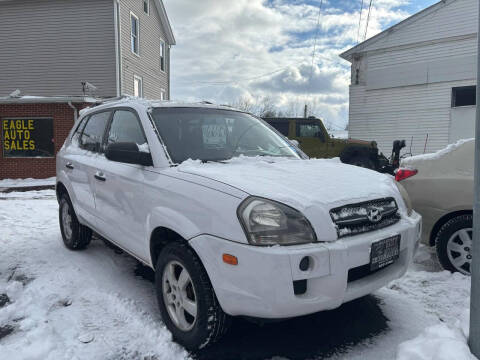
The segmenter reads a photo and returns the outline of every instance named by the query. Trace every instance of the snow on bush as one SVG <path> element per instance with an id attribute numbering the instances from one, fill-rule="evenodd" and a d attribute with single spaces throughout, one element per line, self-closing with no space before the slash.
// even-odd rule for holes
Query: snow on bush
<path id="1" fill-rule="evenodd" d="M 411 340 L 401 343 L 398 348 L 396 360 L 403 360 L 473 360 L 478 358 L 472 355 L 468 346 L 469 314 L 467 309 L 455 323 L 453 327 L 443 323 L 428 327 L 417 337 Z"/>

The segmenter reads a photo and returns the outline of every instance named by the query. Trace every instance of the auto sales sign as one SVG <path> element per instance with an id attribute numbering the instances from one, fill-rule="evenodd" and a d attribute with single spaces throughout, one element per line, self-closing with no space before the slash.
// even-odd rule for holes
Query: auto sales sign
<path id="1" fill-rule="evenodd" d="M 53 118 L 5 118 L 1 120 L 2 139 L 3 157 L 54 157 L 54 151 Z"/>

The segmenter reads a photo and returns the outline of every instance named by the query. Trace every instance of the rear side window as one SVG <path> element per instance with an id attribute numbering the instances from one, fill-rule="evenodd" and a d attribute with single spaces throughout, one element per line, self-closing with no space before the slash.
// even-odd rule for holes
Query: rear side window
<path id="1" fill-rule="evenodd" d="M 300 137 L 313 137 L 320 138 L 323 142 L 325 139 L 322 129 L 319 124 L 313 123 L 299 123 L 301 124 L 297 124 L 297 136 Z"/>
<path id="2" fill-rule="evenodd" d="M 139 121 L 135 113 L 131 111 L 125 110 L 119 110 L 115 112 L 115 113 L 111 124 L 107 141 L 109 144 L 123 142 L 132 142 L 138 145 L 146 144 L 146 139 L 143 130 Z"/>
<path id="3" fill-rule="evenodd" d="M 106 126 L 110 117 L 111 113 L 110 111 L 106 112 L 103 112 L 91 115 L 87 122 L 80 138 L 80 142 L 79 144 L 81 148 L 94 152 L 101 152 L 101 146 Z"/>
<path id="4" fill-rule="evenodd" d="M 277 121 L 271 121 L 273 122 L 269 122 L 269 124 L 283 135 L 287 137 L 288 137 L 289 133 L 289 122 L 287 121 L 281 121 L 283 122 Z"/>

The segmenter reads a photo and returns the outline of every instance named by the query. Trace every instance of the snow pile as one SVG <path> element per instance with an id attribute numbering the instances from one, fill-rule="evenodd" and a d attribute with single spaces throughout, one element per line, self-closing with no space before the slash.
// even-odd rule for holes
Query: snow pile
<path id="1" fill-rule="evenodd" d="M 474 145 L 469 143 L 474 143 L 475 139 L 464 139 L 460 140 L 453 144 L 450 144 L 446 147 L 434 153 L 419 155 L 414 156 L 402 159 L 401 164 L 402 167 L 407 167 L 415 163 L 434 160 L 439 159 L 453 152 L 461 147 L 466 144 L 473 146 Z"/>
<path id="2" fill-rule="evenodd" d="M 24 187 L 47 186 L 51 186 L 55 185 L 55 177 L 50 177 L 52 178 L 42 179 L 34 179 L 30 178 L 24 179 L 4 179 L 0 180 L 0 188 L 13 188 Z"/>
<path id="3" fill-rule="evenodd" d="M 457 320 L 454 326 L 449 326 L 444 323 L 427 327 L 419 336 L 412 340 L 407 341 L 399 345 L 396 360 L 403 360 L 473 360 L 477 358 L 471 354 L 470 350 L 467 343 L 468 339 L 468 335 L 469 311 L 462 313 L 461 320 Z"/>
<path id="4" fill-rule="evenodd" d="M 125 255 L 119 255 L 99 241 L 94 241 L 86 251 L 74 252 L 67 250 L 62 244 L 58 223 L 58 204 L 54 198 L 48 198 L 49 194 L 47 190 L 44 197 L 37 198 L 38 193 L 21 193 L 23 197 L 0 199 L 0 247 L 1 251 L 0 260 L 0 359 L 20 360 L 139 359 L 152 359 L 173 360 L 190 358 L 187 352 L 171 341 L 171 335 L 162 322 L 158 310 L 153 284 L 134 275 L 136 261 Z"/>

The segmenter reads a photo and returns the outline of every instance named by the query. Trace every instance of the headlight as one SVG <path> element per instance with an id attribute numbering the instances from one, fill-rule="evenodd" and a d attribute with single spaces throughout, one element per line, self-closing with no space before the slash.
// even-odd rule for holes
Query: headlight
<path id="1" fill-rule="evenodd" d="M 399 182 L 395 182 L 396 185 L 400 193 L 407 208 L 407 215 L 410 216 L 411 216 L 413 211 L 412 207 L 412 203 L 410 198 L 405 188 Z"/>
<path id="2" fill-rule="evenodd" d="M 309 243 L 316 241 L 316 236 L 308 220 L 298 211 L 286 205 L 270 200 L 254 197 L 250 197 L 241 204 L 238 209 L 238 216 L 246 233 L 248 241 L 253 245 L 261 246 L 282 245 L 289 245 Z"/>

